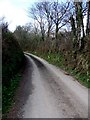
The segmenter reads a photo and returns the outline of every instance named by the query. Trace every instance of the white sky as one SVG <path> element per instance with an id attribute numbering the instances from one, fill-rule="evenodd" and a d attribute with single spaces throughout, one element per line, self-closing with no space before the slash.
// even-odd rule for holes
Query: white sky
<path id="1" fill-rule="evenodd" d="M 27 10 L 28 8 L 29 7 L 35 2 L 39 0 L 0 0 L 0 17 L 4 17 L 3 16 L 7 19 L 6 20 L 9 24 L 9 29 L 12 31 L 14 31 L 17 25 L 24 25 L 26 23 L 30 22 L 31 20 L 28 16 Z"/>
<path id="2" fill-rule="evenodd" d="M 31 8 L 31 6 L 34 2 L 41 1 L 39 0 L 0 0 L 0 17 L 4 17 L 3 16 L 7 19 L 6 20 L 9 24 L 9 29 L 12 31 L 14 31 L 16 27 L 16 26 L 21 25 L 25 25 L 27 23 L 32 22 L 32 18 L 31 20 L 28 16 L 27 10 L 30 6 Z M 84 26 L 86 23 L 86 17 L 84 20 Z M 59 0 L 61 1 L 63 0 Z"/>

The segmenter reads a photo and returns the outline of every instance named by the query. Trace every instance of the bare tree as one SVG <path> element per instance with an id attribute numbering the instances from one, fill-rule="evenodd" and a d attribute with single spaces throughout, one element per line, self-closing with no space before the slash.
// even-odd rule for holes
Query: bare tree
<path id="1" fill-rule="evenodd" d="M 41 3 L 43 7 L 43 11 L 46 19 L 47 21 L 47 25 L 48 23 L 47 28 L 48 28 L 47 33 L 47 37 L 49 38 L 50 37 L 50 33 L 53 26 L 53 21 L 51 17 L 52 15 L 53 17 L 52 7 L 52 3 L 48 2 L 49 1 L 45 1 Z"/>
<path id="2" fill-rule="evenodd" d="M 58 37 L 58 35 L 59 29 L 66 25 L 68 22 L 67 17 L 69 17 L 69 14 L 68 13 L 70 9 L 70 2 L 60 4 L 58 1 L 58 0 L 56 1 L 58 2 L 54 2 L 52 8 L 53 6 L 53 16 L 50 17 L 52 18 L 55 25 L 56 26 L 55 30 L 55 34 L 56 40 Z M 68 15 L 67 16 L 67 14 L 68 14 Z"/>
<path id="3" fill-rule="evenodd" d="M 36 3 L 35 6 L 30 9 L 29 14 L 31 13 L 34 19 L 39 23 L 41 31 L 42 37 L 42 39 L 44 39 L 45 31 L 45 25 L 47 25 L 47 30 L 48 28 L 47 33 L 48 38 L 50 36 L 50 32 L 54 25 L 55 27 L 55 35 L 57 40 L 59 30 L 68 23 L 68 19 L 70 15 L 69 15 L 71 7 L 70 9 L 70 2 L 63 3 L 61 4 L 57 1 L 58 2 L 54 2 L 42 1 L 44 2 Z"/>
<path id="4" fill-rule="evenodd" d="M 45 22 L 43 10 L 41 4 L 37 3 L 36 2 L 35 6 L 33 6 L 29 11 L 29 15 L 31 12 L 33 19 L 34 17 L 34 21 L 35 19 L 38 23 L 40 27 L 42 38 L 43 42 L 45 38 L 45 23 L 47 22 Z"/>

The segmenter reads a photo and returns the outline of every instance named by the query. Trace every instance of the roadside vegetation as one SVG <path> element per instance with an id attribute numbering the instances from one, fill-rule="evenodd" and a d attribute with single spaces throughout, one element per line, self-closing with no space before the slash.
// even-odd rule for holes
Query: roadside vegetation
<path id="1" fill-rule="evenodd" d="M 7 117 L 7 114 L 14 103 L 15 102 L 14 99 L 15 94 L 17 89 L 19 85 L 19 83 L 21 79 L 21 75 L 19 74 L 15 75 L 10 81 L 8 87 L 3 85 L 2 88 L 2 99 L 3 97 L 2 106 L 2 111 L 3 117 L 2 115 L 3 118 Z"/>
<path id="2" fill-rule="evenodd" d="M 2 31 L 2 117 L 6 117 L 7 113 L 9 112 L 10 108 L 12 105 L 14 98 L 16 90 L 19 85 L 19 82 L 21 79 L 20 71 L 22 67 L 23 64 L 24 66 L 24 58 L 25 60 L 24 54 L 20 47 L 20 46 L 17 41 L 15 37 L 12 32 L 11 33 L 8 29 L 8 24 L 6 23 L 1 23 Z"/>
<path id="3" fill-rule="evenodd" d="M 90 76 L 90 71 L 87 75 L 87 71 L 86 73 L 82 73 L 85 71 L 79 71 L 79 69 L 73 69 L 72 65 L 70 63 L 69 67 L 66 62 L 63 54 L 59 53 L 43 53 L 37 52 L 39 53 L 35 52 L 32 52 L 32 54 L 36 55 L 44 59 L 50 63 L 57 66 L 58 67 L 59 67 L 63 70 L 67 72 L 66 74 L 71 75 L 83 85 L 89 88 L 90 88 L 90 80 L 89 82 Z"/>
<path id="4" fill-rule="evenodd" d="M 24 51 L 28 51 L 42 57 L 51 63 L 54 64 L 67 71 L 71 74 L 75 76 L 75 78 L 79 81 L 84 85 L 88 87 L 90 87 L 90 18 L 90 1 L 86 2 L 85 1 L 81 2 L 81 1 L 76 2 L 71 1 L 59 3 L 61 2 L 57 1 L 58 2 L 51 1 L 53 2 L 48 1 L 44 1 L 42 2 L 38 2 L 28 9 L 28 15 L 33 19 L 34 23 L 28 23 L 24 26 L 17 26 L 16 30 L 14 31 L 14 35 L 15 35 L 21 47 Z"/>

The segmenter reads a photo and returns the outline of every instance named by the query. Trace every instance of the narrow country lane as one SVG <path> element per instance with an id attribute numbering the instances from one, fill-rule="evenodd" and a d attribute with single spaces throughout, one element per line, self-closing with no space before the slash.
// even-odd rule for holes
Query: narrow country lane
<path id="1" fill-rule="evenodd" d="M 13 117 L 24 118 L 88 118 L 88 89 L 81 85 L 75 80 L 70 76 L 65 74 L 63 71 L 56 67 L 48 63 L 44 60 L 28 53 L 27 52 L 26 58 L 28 61 L 28 67 L 26 71 L 23 76 L 24 81 L 23 88 L 21 86 L 20 90 L 19 93 L 22 92 L 21 97 L 18 98 L 18 100 L 16 107 L 17 105 L 21 108 L 18 108 L 18 112 L 14 113 L 16 115 Z M 13 112 L 11 111 L 10 115 L 13 115 Z M 25 84 L 25 80 L 26 78 L 26 82 Z M 21 104 L 21 105 L 22 106 L 18 105 L 19 104 Z M 23 103 L 25 104 L 22 105 L 22 103 Z M 22 91 L 21 88 L 23 89 Z M 21 99 L 22 97 L 22 101 Z"/>

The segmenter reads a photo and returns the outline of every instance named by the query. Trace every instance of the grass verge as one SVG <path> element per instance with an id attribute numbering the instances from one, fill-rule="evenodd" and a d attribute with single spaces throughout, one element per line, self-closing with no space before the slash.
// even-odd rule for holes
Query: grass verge
<path id="1" fill-rule="evenodd" d="M 90 72 L 87 74 L 88 73 L 84 74 L 82 72 L 78 72 L 77 70 L 70 68 L 72 67 L 65 66 L 64 62 L 64 60 L 65 62 L 63 54 L 57 53 L 46 53 L 32 52 L 32 54 L 34 54 L 42 58 L 43 58 L 50 63 L 57 66 L 66 71 L 76 79 L 80 82 L 80 83 L 88 88 L 90 88 Z"/>
<path id="2" fill-rule="evenodd" d="M 8 87 L 4 86 L 2 86 L 2 101 L 3 99 L 2 104 L 2 117 L 5 117 L 6 115 L 6 113 L 8 113 L 10 108 L 11 108 L 13 101 L 14 103 L 14 98 L 13 100 L 17 87 L 19 86 L 19 82 L 21 78 L 21 75 L 19 74 L 17 74 L 13 79 L 12 78 Z"/>

